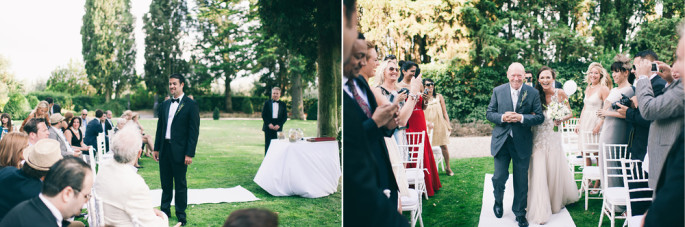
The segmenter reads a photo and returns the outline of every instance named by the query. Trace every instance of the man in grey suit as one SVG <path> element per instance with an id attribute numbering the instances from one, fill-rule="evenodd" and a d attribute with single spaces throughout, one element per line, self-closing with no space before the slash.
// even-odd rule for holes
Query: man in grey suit
<path id="1" fill-rule="evenodd" d="M 514 198 L 512 208 L 519 226 L 528 226 L 526 215 L 528 184 L 528 171 L 530 158 L 532 151 L 532 142 L 533 138 L 531 126 L 541 124 L 544 120 L 539 93 L 532 87 L 522 84 L 525 70 L 522 64 L 515 62 L 510 65 L 507 71 L 507 76 L 509 83 L 496 87 L 493 92 L 485 117 L 496 125 L 492 132 L 491 153 L 494 157 L 495 171 L 492 179 L 494 190 L 495 203 L 493 209 L 497 218 L 501 218 L 503 214 L 502 204 L 505 186 L 508 176 L 509 163 L 513 161 Z"/>
<path id="2" fill-rule="evenodd" d="M 683 129 L 683 97 L 684 93 L 681 79 L 676 80 L 670 85 L 664 88 L 662 96 L 655 97 L 652 86 L 648 78 L 651 74 L 651 66 L 652 62 L 647 59 L 643 59 L 635 63 L 637 78 L 635 82 L 636 86 L 637 100 L 641 115 L 644 119 L 653 121 L 650 126 L 648 141 L 647 151 L 649 159 L 649 187 L 655 190 L 659 176 L 669 150 L 674 144 Z M 670 68 L 667 64 L 657 61 L 660 73 L 672 73 Z"/>
<path id="3" fill-rule="evenodd" d="M 51 127 L 47 130 L 51 133 L 48 138 L 58 141 L 60 145 L 61 154 L 65 157 L 68 156 L 74 156 L 78 157 L 82 153 L 79 151 L 75 152 L 68 141 L 67 142 L 62 131 L 64 128 L 68 127 L 68 125 L 61 114 L 55 113 L 50 116 Z"/>

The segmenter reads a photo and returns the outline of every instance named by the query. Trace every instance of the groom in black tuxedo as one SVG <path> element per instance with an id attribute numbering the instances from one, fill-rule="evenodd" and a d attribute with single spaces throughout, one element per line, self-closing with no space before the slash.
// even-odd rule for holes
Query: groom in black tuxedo
<path id="1" fill-rule="evenodd" d="M 187 222 L 185 210 L 187 206 L 187 189 L 186 174 L 188 165 L 190 165 L 194 156 L 199 134 L 199 127 L 200 121 L 198 104 L 192 99 L 184 95 L 183 88 L 185 84 L 185 80 L 183 76 L 179 74 L 172 74 L 169 79 L 169 88 L 172 98 L 163 102 L 158 110 L 158 118 L 155 140 L 155 148 L 153 154 L 154 159 L 159 162 L 162 193 L 161 204 L 160 208 L 167 216 L 171 217 L 170 206 L 172 198 L 172 186 L 175 186 L 175 211 L 178 221 L 185 225 Z"/>
<path id="2" fill-rule="evenodd" d="M 532 151 L 532 142 L 533 138 L 531 126 L 541 124 L 544 120 L 539 93 L 532 87 L 523 84 L 523 79 L 525 72 L 523 65 L 515 62 L 510 65 L 507 72 L 509 83 L 495 87 L 485 117 L 496 125 L 492 132 L 491 153 L 494 157 L 495 172 L 492 178 L 495 202 L 493 210 L 497 218 L 501 218 L 503 214 L 502 204 L 505 185 L 509 175 L 508 171 L 509 163 L 513 161 L 514 198 L 512 208 L 519 226 L 528 226 L 526 215 L 528 184 L 528 171 L 530 158 Z"/>
<path id="3" fill-rule="evenodd" d="M 265 156 L 270 144 L 271 140 L 277 138 L 277 133 L 282 130 L 284 124 L 287 120 L 287 111 L 285 103 L 281 101 L 279 101 L 281 93 L 281 89 L 278 87 L 274 87 L 271 91 L 271 99 L 267 100 L 264 105 L 262 111 L 263 126 L 262 130 L 264 131 L 265 135 Z"/>

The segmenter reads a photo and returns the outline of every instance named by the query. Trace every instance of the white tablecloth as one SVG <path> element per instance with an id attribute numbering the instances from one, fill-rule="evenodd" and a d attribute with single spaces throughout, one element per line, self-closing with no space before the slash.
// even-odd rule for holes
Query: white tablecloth
<path id="1" fill-rule="evenodd" d="M 338 141 L 314 142 L 299 141 L 294 143 L 284 140 L 273 139 L 268 151 L 254 179 L 257 184 L 273 196 L 284 196 L 297 195 L 308 198 L 316 198 L 326 196 L 336 192 L 341 174 L 340 157 L 338 151 Z"/>

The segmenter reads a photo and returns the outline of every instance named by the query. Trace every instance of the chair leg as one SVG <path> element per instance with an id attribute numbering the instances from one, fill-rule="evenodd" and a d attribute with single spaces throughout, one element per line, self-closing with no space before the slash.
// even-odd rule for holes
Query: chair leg
<path id="1" fill-rule="evenodd" d="M 601 214 L 600 216 L 599 223 L 598 227 L 601 227 L 602 223 L 605 210 L 605 203 L 603 202 L 601 210 Z"/>
<path id="2" fill-rule="evenodd" d="M 411 212 L 411 226 L 414 227 L 416 224 L 416 217 L 415 215 L 417 211 L 413 210 Z"/>

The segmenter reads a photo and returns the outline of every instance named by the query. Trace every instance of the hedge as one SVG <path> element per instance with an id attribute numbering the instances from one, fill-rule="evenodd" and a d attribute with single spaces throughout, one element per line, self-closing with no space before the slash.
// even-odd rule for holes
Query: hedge
<path id="1" fill-rule="evenodd" d="M 126 96 L 112 100 L 106 104 L 104 97 L 80 95 L 74 96 L 64 93 L 48 91 L 29 92 L 29 96 L 34 96 L 39 100 L 44 100 L 48 97 L 52 97 L 55 103 L 59 104 L 64 109 L 69 109 L 77 111 L 85 108 L 91 110 L 97 109 L 112 110 L 114 115 L 120 115 L 125 110 L 129 100 Z M 130 95 L 131 110 L 150 109 L 154 106 L 154 96 L 150 93 L 143 89 L 139 89 Z M 200 111 L 213 111 L 216 107 L 223 111 L 225 108 L 224 95 L 199 95 L 193 97 L 199 104 Z M 237 112 L 244 110 L 243 106 L 247 98 L 251 104 L 253 112 L 260 112 L 264 104 L 270 97 L 264 96 L 253 97 L 245 96 L 232 96 L 232 109 Z M 313 104 L 315 107 L 318 99 L 304 99 L 303 104 L 304 110 L 309 110 Z M 280 100 L 285 102 L 289 113 L 291 109 L 291 102 L 290 97 L 284 97 Z M 159 102 L 164 101 L 164 96 L 159 96 Z"/>

